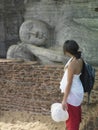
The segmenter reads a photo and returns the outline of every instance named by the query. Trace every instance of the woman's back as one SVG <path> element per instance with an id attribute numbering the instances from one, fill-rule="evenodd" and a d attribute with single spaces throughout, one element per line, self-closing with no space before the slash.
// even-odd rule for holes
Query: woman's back
<path id="1" fill-rule="evenodd" d="M 72 69 L 75 75 L 76 74 L 77 75 L 81 73 L 82 68 L 83 64 L 83 60 L 81 58 L 77 59 L 73 57 L 70 63 L 68 64 L 71 65 Z"/>

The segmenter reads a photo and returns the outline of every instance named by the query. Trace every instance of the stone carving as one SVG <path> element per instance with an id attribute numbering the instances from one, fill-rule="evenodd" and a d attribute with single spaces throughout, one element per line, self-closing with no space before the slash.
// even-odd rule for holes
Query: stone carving
<path id="1" fill-rule="evenodd" d="M 28 49 L 25 45 L 21 44 L 17 45 L 12 45 L 8 51 L 7 55 L 8 53 L 7 58 L 9 58 L 22 59 L 28 61 L 33 61 L 38 60 L 36 56 L 28 50 Z"/>
<path id="2" fill-rule="evenodd" d="M 66 58 L 65 60 L 62 50 L 63 44 L 65 40 L 72 39 L 76 40 L 82 49 L 84 58 L 89 62 L 95 64 L 93 65 L 98 64 L 98 58 L 96 58 L 98 55 L 97 46 L 98 48 L 98 32 L 96 28 L 93 27 L 98 27 L 97 21 L 96 24 L 92 22 L 92 26 L 90 26 L 90 19 L 88 19 L 89 23 L 86 22 L 87 18 L 87 17 L 91 17 L 92 13 L 91 11 L 90 13 L 90 8 L 88 11 L 85 7 L 85 5 L 88 9 L 88 4 L 84 5 L 82 3 L 81 10 L 78 10 L 77 5 L 77 4 L 73 6 L 72 4 L 62 2 L 61 4 L 56 1 L 56 2 L 51 0 L 51 2 L 50 2 L 43 0 L 39 2 L 27 1 L 26 2 L 28 5 L 26 9 L 27 9 L 24 17 L 25 18 L 25 22 L 21 25 L 20 30 L 20 35 L 21 43 L 14 46 L 10 47 L 7 53 L 7 58 L 17 58 L 21 57 L 23 59 L 34 60 L 38 60 L 43 64 L 56 64 L 65 62 Z M 94 13 L 93 17 L 96 17 L 96 21 L 98 15 Z M 84 24 L 83 21 L 83 17 L 85 17 L 84 20 Z M 85 10 L 85 15 L 83 11 L 83 10 Z M 37 57 L 35 58 L 30 58 L 32 57 Z M 89 3 L 89 5 L 91 4 L 93 3 Z M 28 7 L 29 5 L 29 9 L 28 11 Z M 24 47 L 26 51 L 24 51 Z M 93 6 L 94 8 L 94 3 Z M 20 48 L 22 49 L 17 49 Z M 18 51 L 21 50 L 20 52 Z M 17 54 L 12 54 L 15 53 Z"/>
<path id="3" fill-rule="evenodd" d="M 38 60 L 40 63 L 45 64 L 62 63 L 63 55 L 60 55 L 58 51 L 57 53 L 56 51 L 46 47 L 48 46 L 50 40 L 49 37 L 50 34 L 49 29 L 49 25 L 46 24 L 46 23 L 39 20 L 37 20 L 33 19 L 35 20 L 30 20 L 26 21 L 21 25 L 19 33 L 20 34 L 20 38 L 22 42 L 16 45 L 12 45 L 8 50 L 7 55 L 8 60 L 10 58 L 16 58 L 23 59 L 29 61 L 29 60 L 32 61 Z"/>
<path id="4" fill-rule="evenodd" d="M 49 28 L 48 30 L 49 27 L 46 23 L 42 22 L 43 21 L 32 19 L 34 20 L 29 20 L 25 22 L 21 25 L 19 35 L 20 33 L 20 38 L 22 42 L 31 44 L 39 46 L 46 45 L 44 44 L 48 43 L 49 37 Z"/>

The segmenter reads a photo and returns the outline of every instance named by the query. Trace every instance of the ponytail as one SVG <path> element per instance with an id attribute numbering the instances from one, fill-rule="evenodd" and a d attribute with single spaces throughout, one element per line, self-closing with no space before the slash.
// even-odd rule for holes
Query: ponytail
<path id="1" fill-rule="evenodd" d="M 77 59 L 81 58 L 81 51 L 77 51 L 76 55 L 75 53 L 73 54 Z"/>

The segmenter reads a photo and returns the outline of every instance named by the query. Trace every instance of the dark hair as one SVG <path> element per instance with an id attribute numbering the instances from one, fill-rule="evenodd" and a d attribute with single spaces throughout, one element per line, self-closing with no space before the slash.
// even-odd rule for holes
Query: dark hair
<path id="1" fill-rule="evenodd" d="M 65 42 L 63 46 L 63 51 L 65 55 L 67 51 L 68 52 L 76 57 L 77 59 L 81 57 L 81 51 L 79 51 L 79 46 L 76 41 L 72 40 L 69 40 L 65 41 Z"/>

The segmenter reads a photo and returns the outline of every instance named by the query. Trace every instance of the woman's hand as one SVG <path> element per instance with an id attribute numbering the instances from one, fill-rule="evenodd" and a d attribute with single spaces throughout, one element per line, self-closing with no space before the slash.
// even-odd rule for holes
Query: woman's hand
<path id="1" fill-rule="evenodd" d="M 68 110 L 68 107 L 66 102 L 64 101 L 62 101 L 62 108 L 64 111 Z"/>

